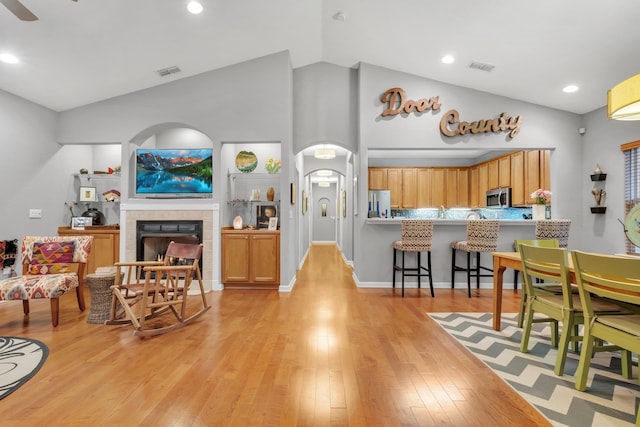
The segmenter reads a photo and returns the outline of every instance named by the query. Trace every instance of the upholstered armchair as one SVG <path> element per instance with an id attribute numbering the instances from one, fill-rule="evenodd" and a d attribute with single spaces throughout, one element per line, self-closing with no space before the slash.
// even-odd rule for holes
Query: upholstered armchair
<path id="1" fill-rule="evenodd" d="M 22 265 L 22 275 L 0 280 L 0 301 L 19 300 L 23 301 L 23 311 L 26 316 L 30 312 L 29 301 L 33 299 L 50 299 L 53 327 L 57 326 L 59 321 L 59 297 L 75 289 L 80 312 L 85 310 L 84 292 L 84 283 L 85 269 L 93 240 L 93 236 L 25 236 L 22 241 L 21 255 Z"/>

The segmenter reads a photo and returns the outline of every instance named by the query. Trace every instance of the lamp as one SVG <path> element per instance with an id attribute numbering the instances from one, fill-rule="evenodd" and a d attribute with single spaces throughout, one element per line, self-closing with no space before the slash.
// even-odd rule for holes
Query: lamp
<path id="1" fill-rule="evenodd" d="M 334 149 L 326 148 L 319 148 L 321 149 L 316 149 L 314 152 L 314 157 L 318 159 L 327 160 L 333 159 L 336 157 L 336 153 Z"/>
<path id="2" fill-rule="evenodd" d="M 329 187 L 330 185 L 331 184 L 327 181 L 319 181 L 318 184 L 319 187 Z"/>
<path id="3" fill-rule="evenodd" d="M 612 88 L 608 93 L 608 118 L 616 120 L 640 120 L 640 73 L 623 81 Z"/>

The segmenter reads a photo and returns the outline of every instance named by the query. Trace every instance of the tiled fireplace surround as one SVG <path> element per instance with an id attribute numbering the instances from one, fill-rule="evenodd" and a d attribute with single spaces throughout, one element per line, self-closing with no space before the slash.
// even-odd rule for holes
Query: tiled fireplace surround
<path id="1" fill-rule="evenodd" d="M 142 200 L 134 203 L 128 203 L 121 205 L 120 221 L 121 227 L 121 255 L 121 261 L 128 261 L 136 260 L 136 221 L 163 221 L 194 220 L 203 221 L 203 268 L 202 273 L 204 286 L 206 291 L 221 290 L 219 270 L 220 256 L 219 257 L 220 240 L 219 233 L 213 231 L 219 229 L 219 205 L 215 203 L 196 201 L 180 201 L 179 205 L 172 200 L 167 202 Z"/>

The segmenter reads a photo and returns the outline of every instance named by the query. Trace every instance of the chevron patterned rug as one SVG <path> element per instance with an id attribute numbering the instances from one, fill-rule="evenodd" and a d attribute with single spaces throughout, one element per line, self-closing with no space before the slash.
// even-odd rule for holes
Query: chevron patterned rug
<path id="1" fill-rule="evenodd" d="M 529 353 L 521 353 L 519 349 L 522 331 L 516 324 L 516 314 L 502 314 L 502 331 L 492 330 L 492 313 L 426 313 L 462 344 L 543 414 L 556 426 L 635 426 L 636 410 L 640 401 L 640 390 L 635 363 L 633 380 L 625 380 L 621 375 L 620 356 L 613 352 L 597 353 L 591 362 L 586 393 L 575 390 L 575 377 L 579 356 L 569 350 L 564 377 L 556 377 L 553 371 L 557 351 L 550 344 L 550 330 L 546 323 L 534 323 L 529 345 Z"/>

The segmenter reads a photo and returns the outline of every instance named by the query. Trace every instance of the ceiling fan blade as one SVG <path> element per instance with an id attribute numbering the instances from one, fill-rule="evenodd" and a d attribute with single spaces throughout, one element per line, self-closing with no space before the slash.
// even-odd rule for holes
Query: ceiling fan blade
<path id="1" fill-rule="evenodd" d="M 4 6 L 8 9 L 17 17 L 21 20 L 26 21 L 33 21 L 38 20 L 38 17 L 36 16 L 23 5 L 20 1 L 16 0 L 0 0 L 0 3 L 4 4 Z"/>

